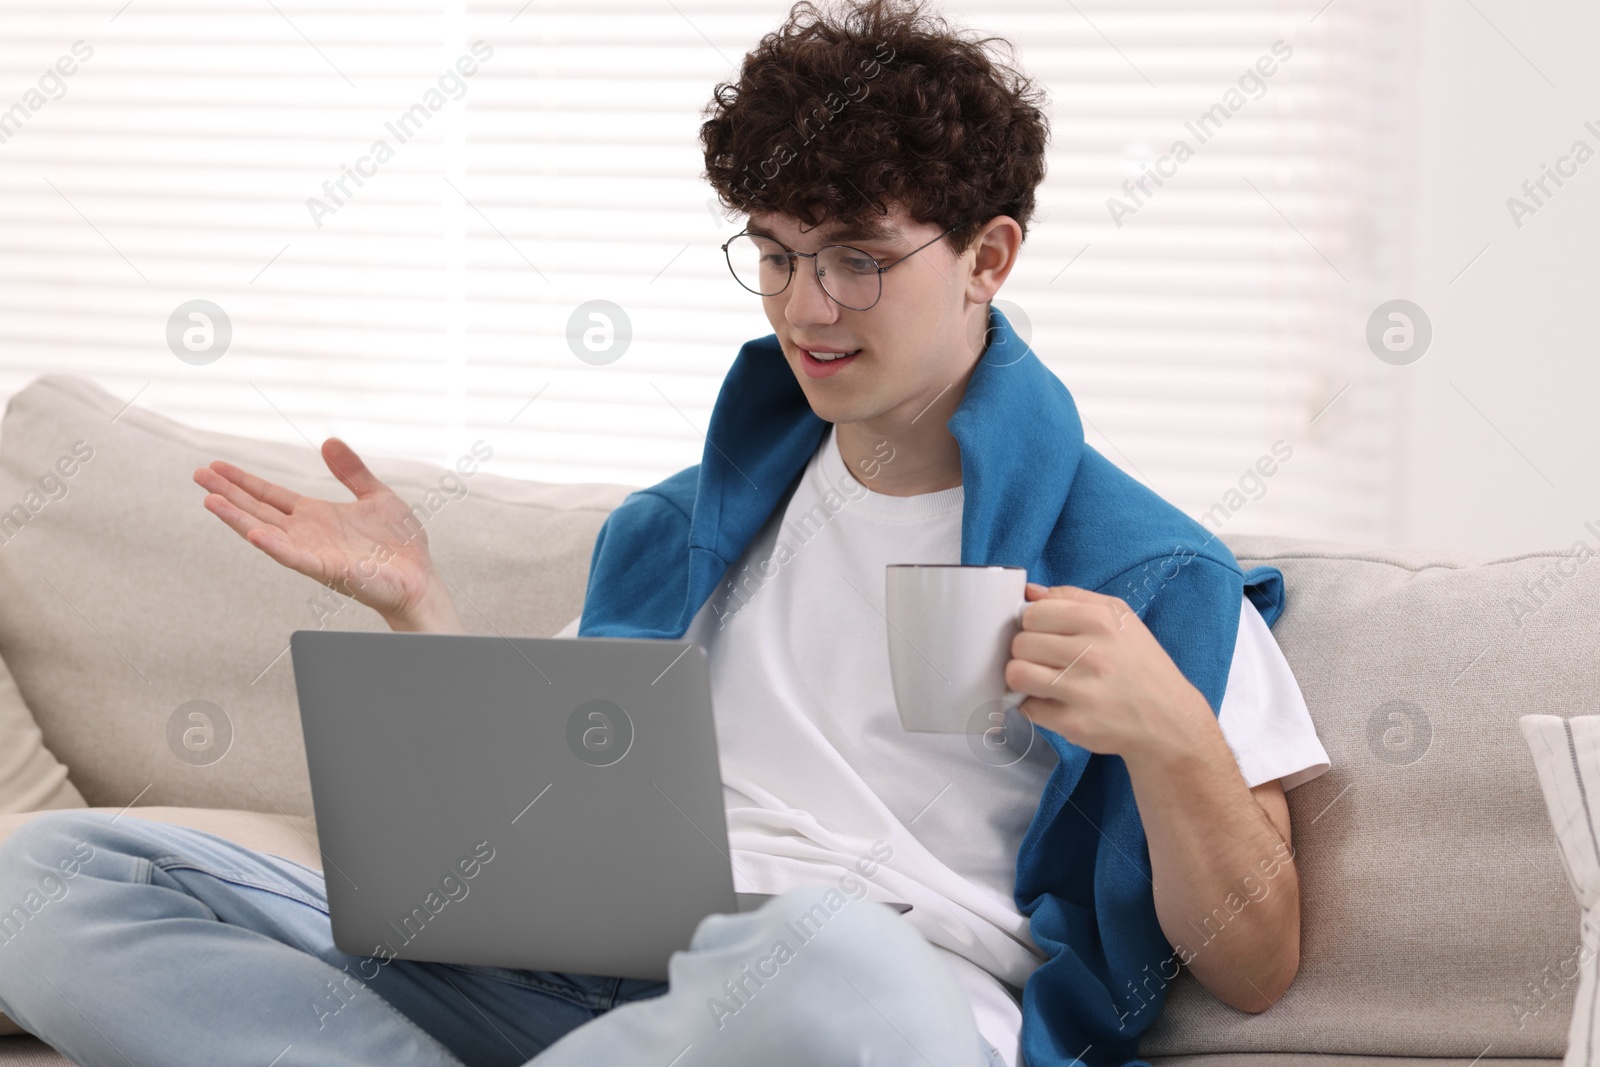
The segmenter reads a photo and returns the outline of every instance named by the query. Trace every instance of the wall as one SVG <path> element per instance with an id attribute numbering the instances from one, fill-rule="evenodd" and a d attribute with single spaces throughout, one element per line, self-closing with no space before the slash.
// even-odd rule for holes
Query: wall
<path id="1" fill-rule="evenodd" d="M 1594 464 L 1600 385 L 1596 338 L 1597 283 L 1596 238 L 1600 233 L 1600 78 L 1592 58 L 1593 41 L 1600 39 L 1600 8 L 1590 0 L 1553 0 L 1533 6 L 1497 0 L 1436 0 L 1420 7 L 1410 260 L 1411 298 L 1427 310 L 1435 330 L 1425 357 L 1405 369 L 1398 516 L 1392 538 L 1397 543 L 1444 545 L 1495 556 L 1541 547 L 1571 547 L 1580 537 L 1599 552 L 1600 518 L 1600 473 Z M 1517 226 L 1506 205 L 1512 195 L 1529 201 L 1520 186 L 1557 162 L 1581 138 L 1596 154 L 1571 177 Z"/>

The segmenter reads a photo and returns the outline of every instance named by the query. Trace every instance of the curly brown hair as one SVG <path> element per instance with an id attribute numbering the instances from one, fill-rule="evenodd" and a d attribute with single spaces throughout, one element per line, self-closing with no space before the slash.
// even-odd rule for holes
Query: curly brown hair
<path id="1" fill-rule="evenodd" d="M 808 0 L 793 5 L 784 26 L 768 34 L 744 57 L 737 84 L 718 83 L 700 133 L 706 165 L 705 175 L 726 207 L 743 213 L 770 212 L 796 218 L 810 228 L 832 220 L 873 231 L 894 201 L 916 221 L 960 228 L 949 237 L 958 254 L 966 250 L 981 225 L 997 215 L 1011 216 L 1026 231 L 1035 206 L 1035 189 L 1044 177 L 1048 128 L 1045 93 L 1015 67 L 992 58 L 985 46 L 1005 38 L 970 39 L 951 30 L 944 19 L 922 13 L 922 0 L 866 0 L 846 4 L 842 12 L 823 12 Z"/>

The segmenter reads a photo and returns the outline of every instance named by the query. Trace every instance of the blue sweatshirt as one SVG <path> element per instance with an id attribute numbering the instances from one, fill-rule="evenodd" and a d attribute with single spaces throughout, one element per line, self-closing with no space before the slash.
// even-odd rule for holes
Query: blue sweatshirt
<path id="1" fill-rule="evenodd" d="M 963 491 L 961 563 L 1025 567 L 1030 581 L 1090 589 L 1125 599 L 1216 714 L 1220 708 L 1237 634 L 1242 595 L 1248 596 L 1270 626 L 1283 610 L 1282 572 L 1264 565 L 1244 572 L 1222 541 L 1087 445 L 1071 393 L 991 306 L 989 342 L 947 427 L 959 444 Z M 1126 767 L 1119 756 L 1092 753 L 1041 727 L 1059 757 L 1016 858 L 1015 902 L 1045 958 L 1023 990 L 1022 1052 L 1028 1067 L 1149 1067 L 1138 1055 L 1138 1039 L 1158 1015 L 1178 961 L 1156 918 L 1148 847 Z M 739 559 L 816 451 L 829 425 L 812 411 L 773 334 L 743 345 L 715 401 L 701 463 L 628 495 L 603 522 L 593 549 L 579 635 L 679 639 L 732 564 Z"/>

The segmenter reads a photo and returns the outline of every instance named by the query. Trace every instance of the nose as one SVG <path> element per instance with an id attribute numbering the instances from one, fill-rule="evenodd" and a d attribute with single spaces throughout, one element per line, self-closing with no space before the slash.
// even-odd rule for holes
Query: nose
<path id="1" fill-rule="evenodd" d="M 795 261 L 795 272 L 788 288 L 783 295 L 787 297 L 785 317 L 793 327 L 802 328 L 833 323 L 839 316 L 840 306 L 823 291 L 815 269 L 815 260 L 800 259 Z"/>

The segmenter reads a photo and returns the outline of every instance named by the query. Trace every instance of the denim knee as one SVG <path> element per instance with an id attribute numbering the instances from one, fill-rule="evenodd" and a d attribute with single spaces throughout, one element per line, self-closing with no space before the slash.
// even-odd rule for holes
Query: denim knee
<path id="1" fill-rule="evenodd" d="M 46 908 L 56 905 L 70 896 L 72 883 L 104 848 L 105 820 L 95 814 L 71 810 L 42 812 L 21 825 L 0 844 L 0 962 L 4 957 L 4 949 L 18 939 Z"/>
<path id="2" fill-rule="evenodd" d="M 0 843 L 0 889 L 35 888 L 40 878 L 51 873 L 69 878 L 75 878 L 81 868 L 102 847 L 100 841 L 107 824 L 103 813 L 87 812 L 74 809 L 60 809 L 38 813 L 19 826 Z M 0 906 L 10 899 L 0 895 Z"/>
<path id="3" fill-rule="evenodd" d="M 671 986 L 693 994 L 717 1034 L 727 1035 L 744 1027 L 762 1032 L 766 1041 L 782 1039 L 809 1050 L 813 1062 L 851 1054 L 866 1035 L 894 1061 L 966 1066 L 981 1063 L 976 1022 L 965 994 L 954 974 L 908 919 L 884 904 L 850 897 L 836 889 L 810 888 L 785 892 L 749 914 L 708 916 L 697 930 L 689 952 L 676 955 L 671 964 Z"/>

